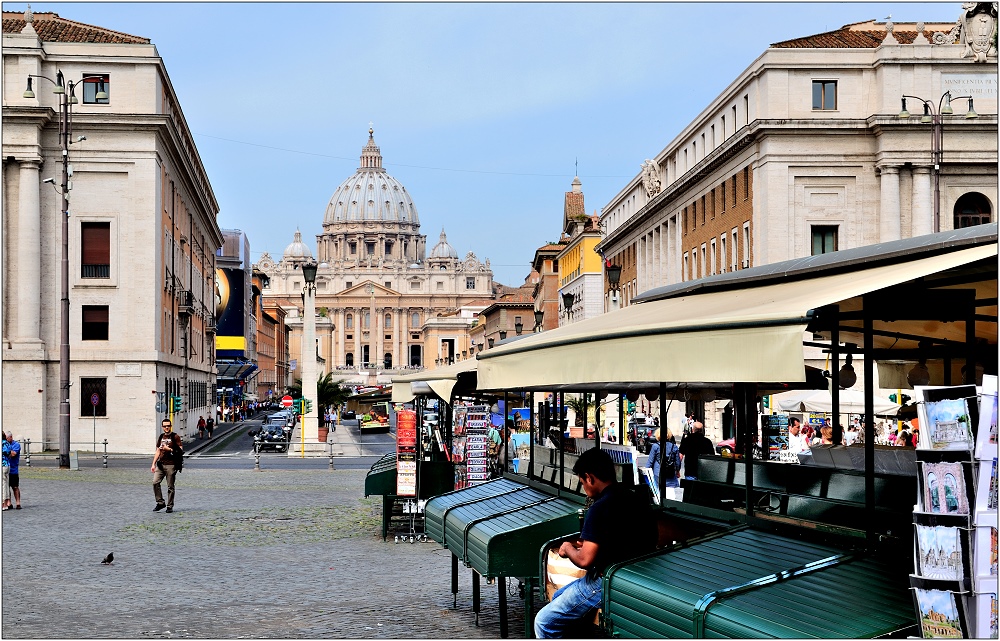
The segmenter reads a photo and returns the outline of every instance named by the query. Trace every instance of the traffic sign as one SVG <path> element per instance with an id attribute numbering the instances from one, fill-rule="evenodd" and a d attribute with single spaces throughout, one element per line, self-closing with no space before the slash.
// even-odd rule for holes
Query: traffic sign
<path id="1" fill-rule="evenodd" d="M 290 395 L 286 395 L 281 398 L 281 403 L 284 408 L 291 408 L 293 404 L 293 399 Z"/>
<path id="2" fill-rule="evenodd" d="M 95 406 L 99 405 L 100 399 L 99 394 L 95 392 L 91 396 L 90 400 L 93 406 Z"/>

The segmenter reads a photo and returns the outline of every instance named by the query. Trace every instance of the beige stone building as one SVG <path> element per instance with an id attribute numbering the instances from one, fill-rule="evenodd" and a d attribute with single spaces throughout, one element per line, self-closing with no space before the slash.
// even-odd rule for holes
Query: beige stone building
<path id="1" fill-rule="evenodd" d="M 990 3 L 955 5 L 957 22 L 946 24 L 864 22 L 771 45 L 669 143 L 642 163 L 640 172 L 602 209 L 601 225 L 606 235 L 597 248 L 621 268 L 620 299 L 625 306 L 646 290 L 770 263 L 997 220 L 997 96 L 996 7 Z M 703 405 L 695 400 L 673 409 L 703 412 L 709 435 L 721 439 L 722 400 Z M 806 352 L 810 364 L 825 370 L 825 354 L 813 347 Z M 613 293 L 604 279 L 605 309 L 614 309 Z M 967 34 L 972 24 L 993 34 L 977 38 Z M 901 117 L 904 95 L 910 118 Z"/>
<path id="2" fill-rule="evenodd" d="M 359 169 L 336 188 L 323 216 L 322 233 L 316 236 L 316 260 L 320 263 L 316 280 L 317 346 L 320 372 L 335 372 L 342 381 L 361 385 L 388 384 L 392 375 L 420 368 L 429 368 L 470 357 L 473 349 L 469 334 L 478 314 L 493 298 L 493 278 L 488 259 L 483 263 L 470 251 L 462 259 L 442 229 L 437 243 L 428 251 L 413 199 L 403 185 L 384 170 L 380 151 L 369 129 L 369 139 L 362 151 Z M 278 262 L 265 253 L 255 266 L 268 276 L 268 285 L 262 291 L 265 300 L 287 308 L 291 357 L 296 363 L 301 356 L 301 295 L 304 284 L 300 266 L 314 257 L 298 231 Z M 290 375 L 299 378 L 298 369 Z"/>
<path id="3" fill-rule="evenodd" d="M 152 452 L 169 396 L 180 396 L 185 409 L 173 418 L 179 432 L 192 433 L 199 415 L 207 415 L 214 404 L 215 252 L 222 244 L 215 197 L 161 57 L 148 39 L 30 11 L 23 13 L 3 12 L 3 303 L 3 424 L 19 438 L 31 438 L 31 450 L 59 449 L 60 410 L 62 146 L 59 135 L 61 99 L 53 90 L 61 78 L 67 100 L 70 81 L 75 85 L 69 153 L 69 388 L 70 450 L 87 450 L 107 439 L 109 452 Z M 30 77 L 34 91 L 25 92 Z"/>

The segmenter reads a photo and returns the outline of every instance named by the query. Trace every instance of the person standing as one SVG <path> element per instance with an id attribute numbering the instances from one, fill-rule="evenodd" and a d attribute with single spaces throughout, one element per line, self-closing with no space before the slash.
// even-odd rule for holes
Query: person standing
<path id="1" fill-rule="evenodd" d="M 680 465 L 680 458 L 678 454 L 678 447 L 671 441 L 672 435 L 668 428 L 666 438 L 661 440 L 661 431 L 658 427 L 654 433 L 654 442 L 651 447 L 647 460 L 647 467 L 652 469 L 655 481 L 658 489 L 661 470 L 660 458 L 662 449 L 664 453 L 665 467 L 665 474 L 664 487 L 679 487 Z"/>
<path id="2" fill-rule="evenodd" d="M 585 576 L 575 580 L 556 591 L 551 601 L 540 610 L 534 620 L 535 638 L 559 638 L 572 635 L 573 628 L 600 606 L 602 600 L 603 572 L 611 565 L 655 549 L 657 530 L 649 504 L 638 495 L 617 482 L 613 460 L 605 450 L 593 448 L 582 452 L 573 467 L 573 473 L 577 475 L 587 496 L 595 501 L 587 511 L 579 539 L 561 543 L 558 554 L 586 572 Z"/>
<path id="3" fill-rule="evenodd" d="M 788 430 L 789 435 L 788 450 L 792 453 L 797 454 L 801 452 L 809 450 L 808 438 L 802 432 L 801 423 L 800 419 L 794 417 L 790 419 Z"/>
<path id="4" fill-rule="evenodd" d="M 6 511 L 11 509 L 10 490 L 9 481 L 10 463 L 9 456 L 10 452 L 9 445 L 4 438 L 0 446 L 2 446 L 2 477 L 0 477 L 0 492 L 2 492 L 2 506 L 0 510 Z"/>
<path id="5" fill-rule="evenodd" d="M 215 424 L 214 418 L 210 416 L 206 421 L 205 427 L 206 429 L 208 439 L 211 439 L 213 431 Z"/>
<path id="6" fill-rule="evenodd" d="M 679 449 L 684 468 L 685 479 L 697 479 L 699 456 L 714 454 L 714 448 L 711 442 L 704 434 L 704 427 L 701 422 L 696 421 L 692 424 L 691 433 L 683 436 Z"/>
<path id="7" fill-rule="evenodd" d="M 176 458 L 182 454 L 183 447 L 180 437 L 172 431 L 172 422 L 168 419 L 164 419 L 161 423 L 162 433 L 158 435 L 151 471 L 154 475 L 153 480 L 154 495 L 156 502 L 154 512 L 166 508 L 167 513 L 172 513 L 175 496 L 175 478 L 178 470 Z M 161 483 L 165 478 L 167 482 L 167 499 L 164 503 L 161 487 Z"/>
<path id="8" fill-rule="evenodd" d="M 203 416 L 199 416 L 199 419 L 197 423 L 198 435 L 199 440 L 203 439 L 204 437 L 206 426 L 206 422 Z"/>
<path id="9" fill-rule="evenodd" d="M 9 465 L 9 486 L 14 505 L 14 509 L 21 509 L 21 500 L 19 484 L 19 463 L 21 448 L 21 444 L 13 439 L 12 431 L 6 431 L 4 434 L 4 439 L 9 451 L 8 457 Z"/>

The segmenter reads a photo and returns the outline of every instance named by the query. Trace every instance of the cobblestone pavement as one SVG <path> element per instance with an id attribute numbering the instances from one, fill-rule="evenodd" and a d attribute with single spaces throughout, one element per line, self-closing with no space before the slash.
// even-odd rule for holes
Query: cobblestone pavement
<path id="1" fill-rule="evenodd" d="M 498 588 L 482 582 L 482 602 L 478 628 L 472 608 L 472 570 L 461 567 L 456 609 L 450 589 L 450 553 L 435 542 L 395 544 L 381 541 L 381 497 L 362 498 L 366 470 L 255 471 L 203 469 L 191 466 L 178 475 L 175 513 L 155 512 L 149 470 L 22 468 L 23 509 L 2 514 L 2 638 L 499 638 Z M 521 638 L 524 628 L 523 602 L 517 597 L 517 580 L 510 580 L 507 598 L 511 638 Z M 99 563 L 108 552 L 114 552 L 114 564 L 105 567 Z"/>

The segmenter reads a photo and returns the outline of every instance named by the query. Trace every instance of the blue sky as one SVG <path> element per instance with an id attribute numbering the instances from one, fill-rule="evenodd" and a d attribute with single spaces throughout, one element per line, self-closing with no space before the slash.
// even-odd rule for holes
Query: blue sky
<path id="1" fill-rule="evenodd" d="M 656 154 L 771 43 L 839 28 L 845 24 L 892 16 L 894 21 L 955 22 L 961 11 L 961 3 L 520 3 L 516 4 L 410 3 L 32 3 L 34 12 L 57 11 L 62 17 L 150 38 L 162 56 L 220 205 L 219 226 L 246 231 L 254 261 L 265 250 L 278 260 L 297 227 L 313 249 L 327 203 L 338 185 L 355 172 L 371 121 L 388 171 L 411 192 L 430 248 L 443 226 L 461 257 L 469 251 L 491 260 L 496 280 L 512 286 L 523 283 L 535 248 L 559 237 L 564 196 L 578 167 L 588 212 L 599 211 L 638 171 L 643 160 Z M 25 3 L 4 3 L 4 10 L 24 11 Z"/>

